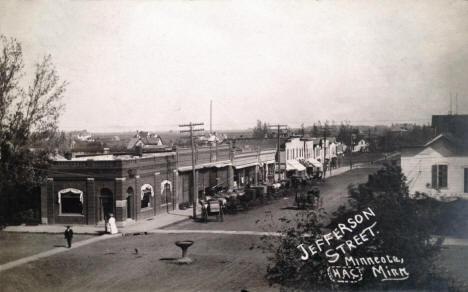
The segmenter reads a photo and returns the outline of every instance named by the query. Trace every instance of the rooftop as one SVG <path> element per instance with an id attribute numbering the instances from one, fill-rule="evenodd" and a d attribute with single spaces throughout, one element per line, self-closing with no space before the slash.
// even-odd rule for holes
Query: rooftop
<path id="1" fill-rule="evenodd" d="M 104 161 L 127 160 L 131 160 L 141 158 L 158 157 L 162 157 L 175 154 L 173 153 L 175 152 L 162 152 L 158 153 L 143 153 L 141 157 L 137 155 L 127 154 L 112 154 L 94 155 L 78 157 L 75 157 L 69 160 L 61 156 L 57 156 L 52 159 L 55 161 L 91 161 L 89 160 L 96 161 Z"/>

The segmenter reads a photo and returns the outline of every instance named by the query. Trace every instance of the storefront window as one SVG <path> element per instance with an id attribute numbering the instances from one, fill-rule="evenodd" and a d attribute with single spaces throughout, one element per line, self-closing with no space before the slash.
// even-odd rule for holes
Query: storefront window
<path id="1" fill-rule="evenodd" d="M 65 189 L 58 192 L 58 202 L 60 206 L 60 214 L 74 214 L 83 215 L 83 192 L 79 190 L 69 188 L 71 189 Z"/>
<path id="2" fill-rule="evenodd" d="M 141 208 L 147 208 L 151 207 L 151 205 L 150 198 L 154 196 L 154 194 L 152 186 L 148 184 L 146 184 L 142 186 L 141 191 Z"/>

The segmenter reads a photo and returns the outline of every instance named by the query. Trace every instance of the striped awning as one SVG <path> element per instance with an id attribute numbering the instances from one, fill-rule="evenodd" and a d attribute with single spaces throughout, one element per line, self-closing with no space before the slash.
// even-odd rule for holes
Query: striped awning
<path id="1" fill-rule="evenodd" d="M 322 168 L 323 167 L 322 163 L 313 158 L 310 158 L 306 160 L 314 166 L 318 168 Z"/>
<path id="2" fill-rule="evenodd" d="M 296 160 L 287 160 L 286 163 L 286 170 L 288 171 L 295 170 L 300 171 L 304 171 L 306 170 L 305 166 L 298 161 Z"/>

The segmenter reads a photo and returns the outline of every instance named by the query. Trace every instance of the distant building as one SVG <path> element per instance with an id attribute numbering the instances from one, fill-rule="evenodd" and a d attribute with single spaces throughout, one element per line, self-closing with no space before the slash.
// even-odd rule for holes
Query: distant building
<path id="1" fill-rule="evenodd" d="M 424 145 L 415 147 L 407 147 L 402 149 L 401 160 L 402 171 L 406 176 L 410 194 L 418 192 L 425 193 L 437 198 L 450 197 L 452 198 L 457 197 L 468 198 L 468 149 L 461 140 L 450 134 L 441 134 L 436 137 Z"/>
<path id="2" fill-rule="evenodd" d="M 84 142 L 93 142 L 94 140 L 93 138 L 92 140 L 92 135 L 85 130 L 78 132 L 76 136 L 74 137 L 78 140 Z"/>
<path id="3" fill-rule="evenodd" d="M 288 139 L 284 140 L 280 148 L 280 164 L 283 177 L 288 177 L 292 175 L 311 175 L 320 169 L 323 169 L 323 165 L 320 159 L 321 152 L 320 151 L 320 139 L 316 138 L 291 137 Z"/>
<path id="4" fill-rule="evenodd" d="M 353 152 L 368 152 L 369 150 L 369 145 L 364 139 L 360 139 L 357 144 L 353 146 Z"/>
<path id="5" fill-rule="evenodd" d="M 450 133 L 454 136 L 462 140 L 464 144 L 468 144 L 468 115 L 432 115 L 432 127 L 435 131 L 435 136 L 443 133 Z"/>
<path id="6" fill-rule="evenodd" d="M 284 146 L 284 151 L 285 161 L 290 160 L 306 159 L 314 156 L 313 155 L 314 144 L 313 140 L 305 139 L 297 137 L 289 139 L 285 141 Z"/>
<path id="7" fill-rule="evenodd" d="M 210 133 L 207 134 L 197 138 L 196 142 L 199 144 L 204 145 L 214 145 L 217 143 L 222 143 L 224 139 L 223 135 L 218 135 L 215 133 L 212 134 Z"/>
<path id="8" fill-rule="evenodd" d="M 164 148 L 164 145 L 162 140 L 160 136 L 156 134 L 142 131 L 138 131 L 136 135 L 132 138 L 130 140 L 127 145 L 127 150 L 133 150 L 137 148 L 137 147 L 141 147 L 143 150 Z"/>

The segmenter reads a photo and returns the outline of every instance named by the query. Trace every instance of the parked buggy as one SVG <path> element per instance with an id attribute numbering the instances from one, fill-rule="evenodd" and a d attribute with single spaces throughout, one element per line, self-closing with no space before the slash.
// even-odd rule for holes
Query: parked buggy
<path id="1" fill-rule="evenodd" d="M 208 217 L 211 216 L 216 216 L 216 220 L 219 221 L 223 222 L 224 220 L 224 200 L 218 199 L 212 199 L 208 200 L 200 200 L 201 208 L 201 214 L 203 222 L 207 223 L 208 221 Z"/>
<path id="2" fill-rule="evenodd" d="M 317 208 L 319 207 L 320 197 L 320 190 L 316 187 L 314 187 L 314 188 L 306 193 L 304 192 L 297 193 L 296 196 L 295 201 L 298 208 L 299 209 L 312 209 Z"/>

